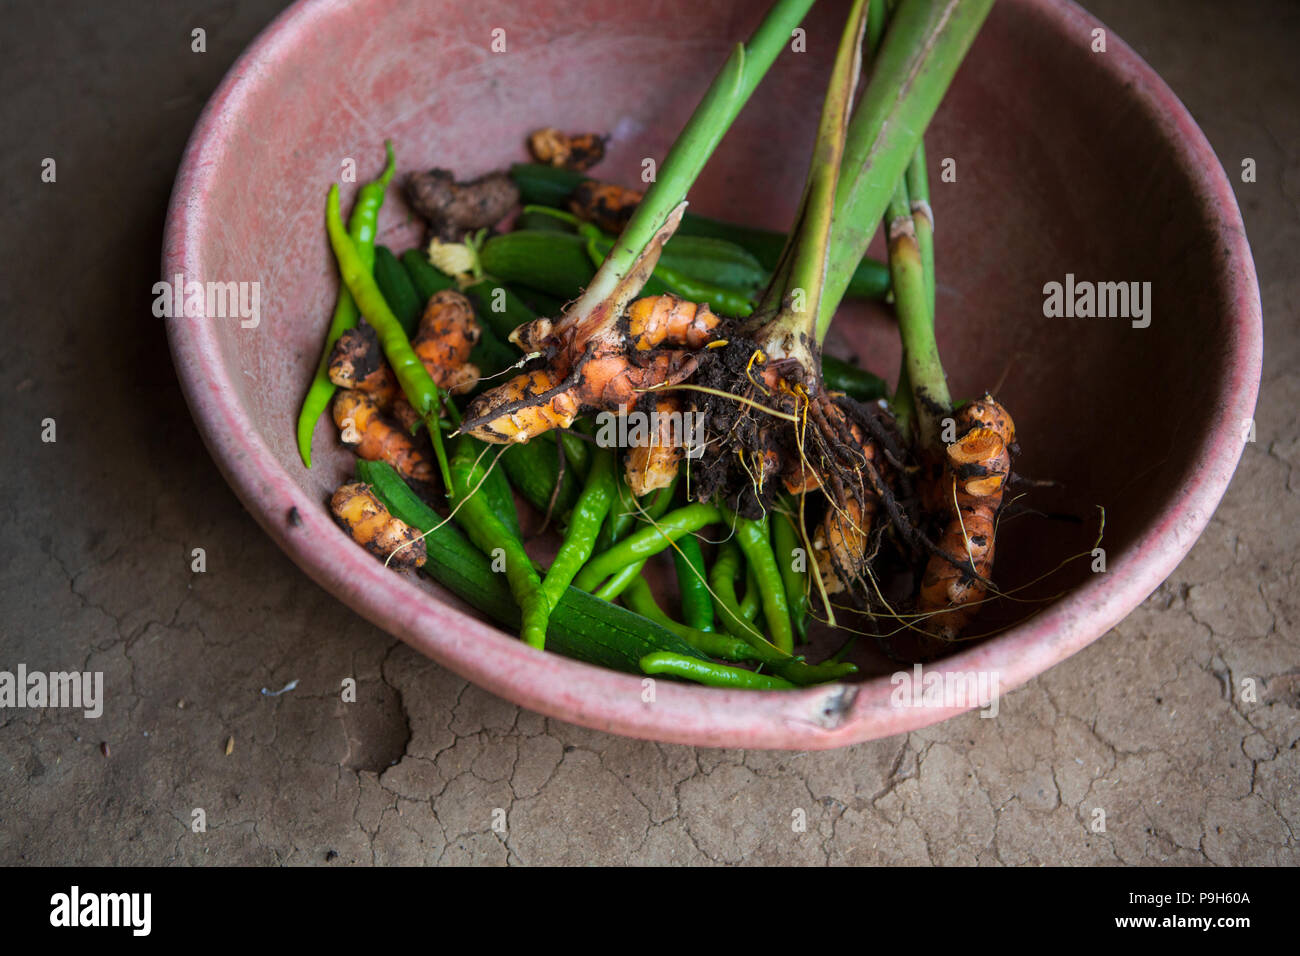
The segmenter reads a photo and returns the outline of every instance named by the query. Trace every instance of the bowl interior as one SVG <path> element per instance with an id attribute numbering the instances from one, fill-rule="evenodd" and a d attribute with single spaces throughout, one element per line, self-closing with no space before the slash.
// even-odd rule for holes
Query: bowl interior
<path id="1" fill-rule="evenodd" d="M 1241 290 L 1225 280 L 1232 254 L 1201 170 L 1189 166 L 1178 123 L 1134 83 L 1131 69 L 1145 68 L 1112 37 L 1113 55 L 1090 52 L 1083 15 L 1062 5 L 1006 0 L 996 6 L 927 135 L 937 239 L 938 335 L 955 397 L 994 389 L 1016 418 L 1022 451 L 1015 471 L 1060 486 L 1025 490 L 1024 509 L 1001 528 L 997 580 L 1024 601 L 1001 602 L 981 619 L 981 632 L 1057 609 L 1047 598 L 1083 586 L 1102 587 L 1088 560 L 1075 560 L 1041 582 L 1034 578 L 1094 546 L 1102 506 L 1109 574 L 1147 560 L 1152 523 L 1199 479 L 1206 433 L 1224 429 L 1243 402 L 1236 316 Z M 598 2 L 423 4 L 364 0 L 298 5 L 269 30 L 211 104 L 178 186 L 166 256 L 192 279 L 260 282 L 261 322 L 245 330 L 235 318 L 172 331 L 181 376 L 219 461 L 253 511 L 306 567 L 312 561 L 281 525 L 284 505 L 302 499 L 320 508 L 352 468 L 328 421 L 318 426 L 314 469 L 304 469 L 294 447 L 294 421 L 334 300 L 338 281 L 322 227 L 324 192 L 352 161 L 362 182 L 379 170 L 384 138 L 394 140 L 401 172 L 441 165 L 467 177 L 525 158 L 522 137 L 539 124 L 611 133 L 609 156 L 595 172 L 616 182 L 637 183 L 644 157 L 662 157 L 728 48 L 757 24 L 764 2 L 618 5 Z M 784 230 L 794 213 L 842 12 L 827 3 L 807 23 L 807 52 L 782 55 L 689 197 L 698 212 Z M 1044 284 L 1077 280 L 1150 284 L 1150 326 L 1136 329 L 1130 319 L 1045 317 Z M 894 379 L 899 353 L 892 321 L 880 307 L 855 305 L 843 310 L 827 346 Z M 380 240 L 399 251 L 418 241 L 421 232 L 394 186 L 383 211 Z M 283 495 L 243 468 L 239 437 L 218 432 L 239 428 L 293 488 Z M 1110 622 L 1104 614 L 1093 631 L 1032 657 L 1038 670 L 1099 635 Z M 354 547 L 339 533 L 312 522 L 313 546 L 341 555 Z M 553 690 L 504 691 L 531 706 L 555 707 Z M 1120 601 L 1131 608 L 1155 583 L 1130 588 Z M 339 583 L 318 566 L 307 568 L 330 586 Z M 1039 628 L 1031 640 L 1052 645 L 1051 631 Z M 904 727 L 885 722 L 854 736 Z M 425 625 L 385 620 L 400 632 Z M 569 707 L 564 716 L 602 723 Z M 343 181 L 345 208 L 356 185 Z"/>

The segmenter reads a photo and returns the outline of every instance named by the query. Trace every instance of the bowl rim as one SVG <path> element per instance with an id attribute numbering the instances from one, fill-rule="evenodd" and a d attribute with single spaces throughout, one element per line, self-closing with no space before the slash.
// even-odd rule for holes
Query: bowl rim
<path id="1" fill-rule="evenodd" d="M 806 750 L 831 748 L 919 729 L 974 707 L 891 707 L 892 675 L 795 691 L 734 691 L 659 681 L 645 701 L 646 680 L 540 651 L 456 608 L 430 599 L 430 593 L 351 546 L 321 506 L 298 486 L 257 432 L 224 365 L 214 322 L 169 319 L 166 332 L 182 389 L 208 450 L 243 505 L 292 560 L 315 581 L 360 614 L 466 679 L 529 709 L 570 722 L 633 737 L 702 746 Z M 1107 558 L 1109 569 L 1004 633 L 926 667 L 927 672 L 995 672 L 1004 694 L 1101 637 L 1157 588 L 1188 552 L 1219 503 L 1245 447 L 1241 427 L 1213 428 L 1201 436 L 1198 462 L 1163 508 L 1151 516 L 1130 546 Z M 1255 269 L 1235 195 L 1216 155 L 1190 114 L 1161 78 L 1112 31 L 1107 30 L 1108 48 L 1098 65 L 1127 84 L 1134 101 L 1169 144 L 1202 201 L 1208 226 L 1218 229 L 1216 281 L 1231 309 L 1224 393 L 1217 397 L 1224 425 L 1253 417 L 1262 364 L 1262 317 Z M 309 36 L 315 23 L 350 6 L 349 0 L 298 0 L 268 25 L 234 63 L 201 113 L 183 156 L 169 204 L 163 241 L 162 276 L 202 276 L 202 237 L 211 221 L 207 203 L 243 103 L 271 83 L 279 52 Z M 1003 0 L 1003 5 L 1035 13 L 1085 45 L 1100 22 L 1069 0 Z M 291 524 L 286 517 L 296 507 L 299 522 Z"/>

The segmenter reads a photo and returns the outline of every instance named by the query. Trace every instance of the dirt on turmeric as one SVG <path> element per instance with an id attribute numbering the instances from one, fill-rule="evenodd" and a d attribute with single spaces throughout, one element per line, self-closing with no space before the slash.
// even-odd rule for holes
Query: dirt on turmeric
<path id="1" fill-rule="evenodd" d="M 365 483 L 355 482 L 343 485 L 331 496 L 331 511 L 337 523 L 357 542 L 373 555 L 399 570 L 413 570 L 423 566 L 427 558 L 427 548 L 424 540 L 417 531 L 390 513 Z"/>
<path id="2" fill-rule="evenodd" d="M 471 352 L 481 336 L 481 331 L 470 302 L 461 292 L 449 289 L 440 291 L 431 297 L 423 313 L 416 333 L 411 341 L 412 347 L 437 385 L 453 394 L 463 394 L 473 390 L 481 379 L 478 367 L 468 361 Z"/>
<path id="3" fill-rule="evenodd" d="M 551 126 L 533 132 L 529 137 L 528 144 L 530 152 L 538 163 L 576 171 L 586 171 L 604 158 L 606 138 L 594 133 L 569 135 Z"/>
<path id="4" fill-rule="evenodd" d="M 948 516 L 937 545 L 942 554 L 931 554 L 922 580 L 917 610 L 926 616 L 922 627 L 944 640 L 955 640 L 973 617 L 987 593 L 994 560 L 996 525 L 1011 467 L 1011 451 L 1015 441 L 1014 424 L 1008 412 L 989 395 L 970 403 L 956 414 L 960 437 L 946 448 L 946 462 L 941 486 Z"/>
<path id="5" fill-rule="evenodd" d="M 333 415 L 343 443 L 353 448 L 359 456 L 367 460 L 386 462 L 403 477 L 413 481 L 428 484 L 434 482 L 435 472 L 433 465 L 408 432 L 382 414 L 376 402 L 363 392 L 344 389 L 334 398 Z"/>

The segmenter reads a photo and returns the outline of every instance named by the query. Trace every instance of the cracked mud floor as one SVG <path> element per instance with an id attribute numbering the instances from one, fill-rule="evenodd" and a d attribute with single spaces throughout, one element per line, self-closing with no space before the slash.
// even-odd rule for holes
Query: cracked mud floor
<path id="1" fill-rule="evenodd" d="M 11 330 L 0 360 L 7 467 L 0 471 L 0 668 L 103 670 L 110 702 L 97 722 L 66 711 L 0 710 L 0 864 L 661 863 L 1296 864 L 1300 795 L 1297 530 L 1300 526 L 1300 283 L 1293 258 L 1300 243 L 1300 78 L 1293 62 L 1300 21 L 1294 4 L 1245 4 L 1229 17 L 1207 2 L 1089 5 L 1161 73 L 1192 110 L 1231 173 L 1245 155 L 1258 159 L 1259 182 L 1237 187 L 1261 278 L 1267 342 L 1257 430 L 1223 503 L 1191 555 L 1139 610 L 1093 646 L 1003 699 L 998 720 L 969 715 L 903 737 L 817 754 L 700 750 L 620 739 L 542 718 L 474 688 L 359 619 L 300 574 L 240 508 L 198 440 L 174 380 L 159 321 L 149 318 L 147 291 L 156 277 L 162 215 L 182 147 L 208 92 L 276 5 L 248 1 L 133 4 L 118 22 L 104 5 L 23 2 L 6 7 L 6 32 L 28 41 L 3 59 L 4 182 L 10 184 L 0 305 Z M 28 185 L 46 154 L 60 156 L 58 190 Z M 1248 676 L 1259 681 L 1259 701 L 1241 704 L 1230 690 Z M 188 53 L 191 25 L 208 29 L 208 53 Z M 357 703 L 339 702 L 340 674 L 357 677 Z M 57 444 L 35 439 L 44 417 L 57 419 Z M 190 548 L 206 548 L 207 572 L 190 573 Z M 206 812 L 207 832 L 190 832 L 195 807 Z M 297 688 L 274 698 L 261 695 L 297 679 Z M 1105 832 L 1090 826 L 1104 809 Z"/>

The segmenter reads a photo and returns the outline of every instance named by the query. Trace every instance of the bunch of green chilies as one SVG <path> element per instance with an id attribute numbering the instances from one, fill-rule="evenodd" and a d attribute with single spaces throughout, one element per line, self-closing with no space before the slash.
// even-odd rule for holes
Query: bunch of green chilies
<path id="1" fill-rule="evenodd" d="M 458 284 L 414 249 L 398 257 L 374 243 L 378 213 L 396 165 L 388 143 L 386 165 L 380 177 L 360 188 L 347 226 L 342 220 L 337 185 L 327 195 L 327 230 L 343 281 L 320 363 L 296 429 L 301 457 L 310 468 L 312 431 L 335 390 L 326 373 L 333 344 L 362 318 L 374 328 L 405 395 L 427 428 L 446 490 L 450 520 L 437 514 L 384 463 L 360 461 L 357 471 L 391 513 L 422 533 L 429 553 L 424 572 L 499 622 L 517 629 L 528 644 L 624 671 L 669 675 L 723 688 L 782 689 L 835 680 L 857 671 L 850 663 L 808 664 L 794 649 L 807 632 L 809 583 L 793 557 L 800 540 L 790 508 L 750 521 L 711 503 L 674 504 L 677 484 L 637 502 L 621 478 L 613 449 L 591 447 L 581 429 L 500 450 L 458 434 L 447 448 L 442 429 L 459 423 L 459 410 L 436 386 L 410 346 L 410 335 L 429 296 Z M 668 291 L 713 304 L 726 315 L 747 315 L 781 267 L 813 273 L 819 342 L 845 292 L 879 296 L 894 289 L 904 346 L 903 378 L 891 404 L 905 428 L 916 414 L 922 433 L 934 423 L 908 404 L 907 376 L 946 389 L 933 345 L 933 250 L 921 136 L 993 0 L 904 0 L 886 9 L 882 0 L 856 0 L 841 43 L 804 202 L 817 201 L 782 255 L 776 235 L 696 217 L 669 245 L 645 292 Z M 617 240 L 558 212 L 529 208 L 528 228 L 491 239 L 481 251 L 485 276 L 464 290 L 477 305 L 484 332 L 472 358 L 488 377 L 517 365 L 521 354 L 503 341 L 515 327 L 536 317 L 527 300 L 557 315 L 563 301 L 581 296 L 573 308 L 610 293 L 685 194 L 731 123 L 810 7 L 813 0 L 777 0 L 751 39 L 734 50 L 669 154 L 624 232 Z M 510 486 L 534 507 L 565 524 L 562 545 L 544 574 L 526 553 Z M 642 572 L 648 560 L 665 551 L 672 553 L 684 621 L 676 621 L 659 606 Z M 822 365 L 827 384 L 868 402 L 886 394 L 883 379 L 829 358 Z M 863 257 L 878 220 L 911 217 L 917 225 L 910 245 L 891 241 L 888 271 Z M 564 174 L 522 164 L 511 169 L 528 202 L 561 204 Z M 856 82 L 859 43 L 874 67 L 851 122 L 845 122 Z M 701 538 L 718 543 L 712 568 L 705 561 Z M 504 555 L 504 575 L 494 571 L 488 555 Z"/>

